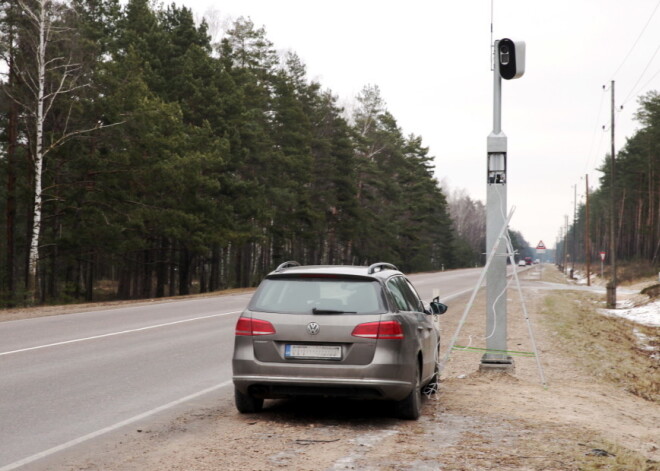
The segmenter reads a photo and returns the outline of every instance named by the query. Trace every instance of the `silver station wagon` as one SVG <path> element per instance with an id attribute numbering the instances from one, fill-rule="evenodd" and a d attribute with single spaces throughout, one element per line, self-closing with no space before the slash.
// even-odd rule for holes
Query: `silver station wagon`
<path id="1" fill-rule="evenodd" d="M 301 266 L 295 262 L 286 262 L 266 276 L 236 324 L 233 370 L 236 408 L 244 414 L 261 411 L 265 399 L 307 396 L 394 400 L 399 418 L 416 420 L 420 415 L 424 387 L 434 391 L 438 376 L 439 334 L 435 315 L 444 313 L 448 307 L 436 299 L 426 308 L 410 281 L 392 264 L 378 263 L 368 266 Z"/>

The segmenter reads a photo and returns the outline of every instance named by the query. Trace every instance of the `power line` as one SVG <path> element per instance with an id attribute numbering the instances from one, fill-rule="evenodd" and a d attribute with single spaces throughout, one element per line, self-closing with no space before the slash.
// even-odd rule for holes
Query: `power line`
<path id="1" fill-rule="evenodd" d="M 649 17 L 645 25 L 638 36 L 633 45 L 621 63 L 612 76 L 613 79 L 623 66 L 638 43 L 641 37 L 650 23 L 653 17 L 660 6 L 660 0 L 659 0 L 650 16 Z"/>
<path id="2" fill-rule="evenodd" d="M 660 68 L 647 82 L 636 90 L 633 94 L 636 95 L 642 90 L 646 88 L 659 74 L 660 76 Z"/>
<path id="3" fill-rule="evenodd" d="M 660 44 L 651 57 L 643 71 L 640 75 L 628 94 L 622 103 L 622 107 L 627 102 L 633 93 L 633 92 L 650 66 L 653 60 L 660 49 Z"/>

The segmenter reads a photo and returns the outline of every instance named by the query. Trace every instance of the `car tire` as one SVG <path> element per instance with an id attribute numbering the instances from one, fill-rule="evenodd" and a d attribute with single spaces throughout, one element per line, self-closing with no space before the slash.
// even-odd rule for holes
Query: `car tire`
<path id="1" fill-rule="evenodd" d="M 254 413 L 259 412 L 263 409 L 263 405 L 264 399 L 254 397 L 248 394 L 244 394 L 235 387 L 235 403 L 237 410 L 241 413 Z"/>
<path id="2" fill-rule="evenodd" d="M 397 403 L 397 414 L 399 418 L 406 420 L 416 420 L 421 416 L 422 396 L 420 376 L 420 370 L 419 363 L 416 361 L 414 385 L 413 389 L 407 397 Z"/>

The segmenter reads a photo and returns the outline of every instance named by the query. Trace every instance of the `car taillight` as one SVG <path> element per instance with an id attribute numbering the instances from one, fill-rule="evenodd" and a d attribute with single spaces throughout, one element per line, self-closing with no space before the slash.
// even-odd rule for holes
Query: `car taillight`
<path id="1" fill-rule="evenodd" d="M 240 317 L 237 322 L 235 331 L 235 335 L 240 336 L 249 336 L 262 335 L 275 334 L 276 332 L 274 326 L 270 322 L 262 320 Z"/>
<path id="2" fill-rule="evenodd" d="M 397 321 L 382 321 L 378 322 L 373 322 L 360 324 L 353 329 L 352 336 L 375 339 L 404 339 L 404 333 L 401 324 Z"/>

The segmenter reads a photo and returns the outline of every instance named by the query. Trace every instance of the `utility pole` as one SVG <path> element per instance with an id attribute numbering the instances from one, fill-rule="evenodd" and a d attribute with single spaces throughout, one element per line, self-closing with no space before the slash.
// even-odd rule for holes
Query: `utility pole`
<path id="1" fill-rule="evenodd" d="M 611 309 L 616 308 L 617 269 L 616 262 L 616 212 L 615 189 L 616 178 L 615 169 L 615 82 L 613 79 L 611 82 L 611 161 L 610 200 L 610 247 L 611 267 L 612 273 L 610 282 L 607 286 L 607 307 Z"/>
<path id="2" fill-rule="evenodd" d="M 573 279 L 575 270 L 575 262 L 577 250 L 576 237 L 577 227 L 576 229 L 577 207 L 577 184 L 574 184 L 574 204 L 573 223 L 572 252 L 571 269 L 570 274 L 570 278 Z"/>
<path id="3" fill-rule="evenodd" d="M 590 286 L 590 268 L 591 258 L 590 235 L 590 220 L 589 195 L 589 191 L 588 174 L 585 174 L 586 184 L 586 204 L 585 227 L 585 251 L 586 267 L 587 285 Z"/>
<path id="4" fill-rule="evenodd" d="M 568 215 L 565 215 L 564 235 L 563 246 L 563 271 L 564 275 L 566 274 L 566 270 L 568 265 L 568 256 L 569 258 L 568 249 Z"/>
<path id="5" fill-rule="evenodd" d="M 495 255 L 488 266 L 486 274 L 487 287 L 486 326 L 487 352 L 481 359 L 480 370 L 492 370 L 507 371 L 513 369 L 513 360 L 507 353 L 507 285 L 506 268 L 508 255 L 506 226 L 507 202 L 507 136 L 502 132 L 501 121 L 501 78 L 508 80 L 521 77 L 524 72 L 525 54 L 525 43 L 505 39 L 494 41 L 493 80 L 493 129 L 487 138 L 487 253 L 491 253 L 495 248 Z"/>

